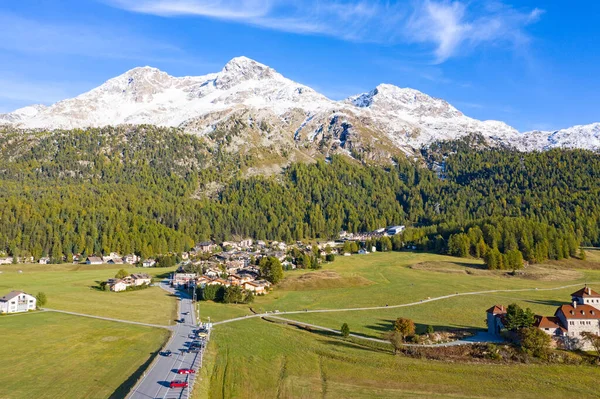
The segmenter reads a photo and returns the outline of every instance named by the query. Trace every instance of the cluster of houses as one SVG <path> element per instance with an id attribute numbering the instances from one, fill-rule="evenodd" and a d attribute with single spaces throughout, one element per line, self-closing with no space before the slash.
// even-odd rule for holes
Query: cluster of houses
<path id="1" fill-rule="evenodd" d="M 145 285 L 148 286 L 152 283 L 152 278 L 147 274 L 132 274 L 128 276 L 120 279 L 116 278 L 109 279 L 106 283 L 110 290 L 110 291 L 117 292 L 126 291 L 130 287 L 137 287 Z"/>
<path id="2" fill-rule="evenodd" d="M 216 267 L 203 268 L 204 272 L 202 274 L 196 273 L 184 273 L 180 272 L 173 274 L 171 281 L 172 286 L 179 288 L 185 288 L 191 286 L 203 288 L 207 286 L 216 285 L 227 287 L 234 286 L 238 286 L 247 292 L 251 292 L 256 295 L 262 295 L 267 294 L 271 286 L 270 282 L 260 278 L 260 271 L 256 266 L 247 265 L 233 266 L 229 265 L 226 270 Z"/>
<path id="3" fill-rule="evenodd" d="M 11 292 L 1 297 L 0 298 L 0 314 L 5 313 L 14 313 L 25 312 L 36 309 L 37 301 L 35 297 L 31 295 L 21 291 L 11 291 Z"/>
<path id="4" fill-rule="evenodd" d="M 600 295 L 589 287 L 585 287 L 571 294 L 571 302 L 558 307 L 553 316 L 542 316 L 536 315 L 534 326 L 551 336 L 558 345 L 567 349 L 579 349 L 588 350 L 593 349 L 590 343 L 583 338 L 583 332 L 589 332 L 600 336 Z M 504 321 L 508 310 L 503 305 L 496 305 L 487 310 L 488 332 L 497 336 L 505 327 Z"/>

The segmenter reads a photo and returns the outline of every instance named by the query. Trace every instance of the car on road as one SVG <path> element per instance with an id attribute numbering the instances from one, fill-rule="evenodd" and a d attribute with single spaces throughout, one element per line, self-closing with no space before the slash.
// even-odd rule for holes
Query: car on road
<path id="1" fill-rule="evenodd" d="M 189 353 L 198 353 L 200 352 L 200 348 L 196 347 L 193 347 L 189 349 L 186 351 Z"/>
<path id="2" fill-rule="evenodd" d="M 177 372 L 177 374 L 194 374 L 195 372 L 195 370 L 193 369 L 183 368 L 185 369 L 179 369 Z"/>
<path id="3" fill-rule="evenodd" d="M 171 380 L 169 387 L 172 388 L 187 388 L 188 386 L 188 382 L 179 380 L 173 380 L 172 382 Z"/>
<path id="4" fill-rule="evenodd" d="M 203 332 L 196 333 L 196 336 L 200 338 L 207 338 L 208 336 L 208 334 L 204 332 Z"/>
<path id="5" fill-rule="evenodd" d="M 163 352 L 162 351 L 162 355 L 168 357 L 172 356 L 172 352 L 169 350 L 167 350 Z"/>
<path id="6" fill-rule="evenodd" d="M 184 323 L 185 322 L 185 318 L 182 318 L 178 320 L 180 324 L 181 323 Z"/>

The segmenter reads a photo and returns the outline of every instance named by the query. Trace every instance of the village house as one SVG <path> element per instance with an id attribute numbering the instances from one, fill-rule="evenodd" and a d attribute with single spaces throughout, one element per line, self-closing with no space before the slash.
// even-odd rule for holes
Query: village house
<path id="1" fill-rule="evenodd" d="M 240 286 L 241 284 L 241 277 L 235 274 L 232 274 L 227 277 L 227 282 L 232 286 Z"/>
<path id="2" fill-rule="evenodd" d="M 86 262 L 85 263 L 89 265 L 99 265 L 103 264 L 103 259 L 99 257 L 94 256 L 90 256 L 86 258 Z"/>
<path id="3" fill-rule="evenodd" d="M 209 253 L 213 252 L 217 249 L 217 245 L 212 242 L 208 241 L 209 242 L 201 242 L 197 244 L 195 248 L 196 252 Z"/>
<path id="4" fill-rule="evenodd" d="M 124 263 L 132 265 L 138 263 L 139 261 L 139 257 L 134 254 L 129 254 L 123 257 L 123 261 Z"/>
<path id="5" fill-rule="evenodd" d="M 221 274 L 221 270 L 217 268 L 210 268 L 203 274 L 206 276 L 210 278 L 216 278 L 220 276 Z"/>
<path id="6" fill-rule="evenodd" d="M 117 278 L 109 279 L 106 284 L 110 287 L 110 291 L 117 292 L 125 291 L 128 287 L 135 286 L 150 285 L 152 282 L 152 278 L 147 274 L 132 274 L 128 276 L 121 279 L 115 279 Z"/>
<path id="7" fill-rule="evenodd" d="M 264 280 L 254 280 L 256 281 L 251 281 L 244 283 L 243 288 L 248 291 L 252 292 L 257 295 L 262 295 L 267 293 L 271 285 L 270 283 Z"/>
<path id="8" fill-rule="evenodd" d="M 121 258 L 109 258 L 109 259 L 106 263 L 108 264 L 123 265 L 124 262 L 123 261 Z"/>
<path id="9" fill-rule="evenodd" d="M 117 292 L 125 291 L 129 285 L 123 280 L 119 279 L 115 279 L 110 284 L 109 283 L 110 291 Z"/>
<path id="10" fill-rule="evenodd" d="M 11 291 L 11 292 L 0 298 L 0 313 L 12 313 L 25 312 L 36 309 L 36 305 L 37 301 L 35 297 L 24 292 L 20 291 Z"/>
<path id="11" fill-rule="evenodd" d="M 552 317 L 536 315 L 534 325 L 552 337 L 558 343 L 568 349 L 579 349 L 588 350 L 592 349 L 592 345 L 583 338 L 583 332 L 589 332 L 600 336 L 600 295 L 594 291 L 589 287 L 586 286 L 571 295 L 571 303 L 561 305 Z M 504 327 L 504 319 L 506 316 L 506 308 L 500 305 L 497 305 L 487 310 L 488 332 L 498 335 Z"/>
<path id="12" fill-rule="evenodd" d="M 38 263 L 41 264 L 42 264 L 46 265 L 50 263 L 50 258 L 46 257 L 41 257 L 43 258 L 40 258 Z"/>
<path id="13" fill-rule="evenodd" d="M 221 278 L 216 278 L 218 279 L 214 279 L 207 283 L 207 285 L 218 285 L 227 287 L 231 286 L 230 282 Z"/>
<path id="14" fill-rule="evenodd" d="M 131 277 L 133 281 L 133 285 L 138 286 L 142 285 L 144 284 L 149 285 L 152 283 L 152 279 L 150 275 L 138 273 L 139 274 L 133 274 L 129 277 Z"/>
<path id="15" fill-rule="evenodd" d="M 172 283 L 171 281 L 172 286 L 177 287 L 188 286 L 193 280 L 194 284 L 197 277 L 197 273 L 175 273 L 173 276 Z"/>
<path id="16" fill-rule="evenodd" d="M 13 262 L 13 257 L 8 257 L 4 258 L 0 258 L 0 265 L 12 264 Z"/>
<path id="17" fill-rule="evenodd" d="M 196 286 L 203 288 L 211 281 L 210 279 L 204 276 L 200 276 L 196 281 Z"/>
<path id="18" fill-rule="evenodd" d="M 154 267 L 156 263 L 157 262 L 153 259 L 146 259 L 142 262 L 142 266 L 146 268 L 149 267 Z"/>

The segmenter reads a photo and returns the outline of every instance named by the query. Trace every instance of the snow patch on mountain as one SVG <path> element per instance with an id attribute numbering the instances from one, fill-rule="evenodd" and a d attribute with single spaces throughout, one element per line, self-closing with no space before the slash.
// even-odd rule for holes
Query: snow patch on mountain
<path id="1" fill-rule="evenodd" d="M 64 100 L 50 106 L 35 105 L 19 109 L 11 113 L 0 115 L 0 123 L 25 128 L 64 129 L 94 127 L 124 124 L 147 124 L 182 128 L 195 134 L 206 134 L 215 130 L 218 125 L 238 114 L 239 110 L 256 110 L 260 117 L 285 127 L 292 140 L 299 140 L 302 132 L 310 125 L 314 132 L 306 137 L 312 142 L 338 115 L 344 115 L 355 124 L 352 134 L 356 136 L 365 128 L 380 138 L 384 136 L 396 147 L 408 153 L 439 140 L 453 140 L 472 134 L 481 134 L 490 142 L 514 147 L 525 151 L 550 149 L 558 147 L 600 149 L 600 124 L 574 127 L 553 132 L 535 132 L 521 133 L 501 121 L 480 121 L 467 116 L 444 100 L 429 96 L 417 90 L 382 83 L 370 92 L 357 95 L 342 101 L 334 101 L 308 87 L 288 79 L 270 67 L 245 57 L 237 57 L 228 62 L 220 72 L 199 76 L 174 77 L 153 67 L 135 68 L 109 80 L 97 88 L 74 98 Z M 303 121 L 296 118 L 287 119 L 291 115 L 304 115 Z M 342 136 L 348 134 L 344 127 L 340 127 Z M 344 146 L 345 138 L 338 137 Z"/>

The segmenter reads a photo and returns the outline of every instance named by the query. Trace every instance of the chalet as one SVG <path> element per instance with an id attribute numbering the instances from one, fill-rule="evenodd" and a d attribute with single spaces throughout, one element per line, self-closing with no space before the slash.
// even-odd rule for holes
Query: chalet
<path id="1" fill-rule="evenodd" d="M 250 281 L 243 284 L 243 288 L 248 291 L 252 292 L 255 294 L 261 295 L 262 294 L 266 294 L 268 289 L 271 285 L 269 282 L 262 280 L 258 280 L 254 281 Z"/>
<path id="2" fill-rule="evenodd" d="M 85 263 L 89 265 L 99 265 L 103 264 L 103 259 L 99 257 L 91 256 L 90 256 L 86 258 L 86 262 Z"/>
<path id="3" fill-rule="evenodd" d="M 13 262 L 13 257 L 8 257 L 4 258 L 0 258 L 0 265 L 12 264 Z"/>
<path id="4" fill-rule="evenodd" d="M 124 263 L 124 261 L 120 258 L 111 258 L 105 263 L 110 264 L 119 265 L 123 265 Z"/>
<path id="5" fill-rule="evenodd" d="M 50 263 L 50 258 L 46 257 L 42 257 L 44 258 L 40 258 L 38 263 L 40 264 L 44 264 L 45 265 Z"/>
<path id="6" fill-rule="evenodd" d="M 36 305 L 37 301 L 35 297 L 24 292 L 20 291 L 11 291 L 11 292 L 0 298 L 0 313 L 12 313 L 25 312 L 36 309 Z"/>
<path id="7" fill-rule="evenodd" d="M 242 280 L 240 276 L 234 274 L 227 276 L 227 282 L 232 286 L 240 286 L 241 284 L 241 280 Z"/>
<path id="8" fill-rule="evenodd" d="M 125 281 L 120 279 L 116 279 L 109 283 L 110 291 L 117 292 L 125 291 L 129 285 Z"/>
<path id="9" fill-rule="evenodd" d="M 137 286 L 144 285 L 142 284 L 150 285 L 152 282 L 152 278 L 147 274 L 133 274 L 129 277 L 131 277 L 133 281 L 133 285 Z"/>
<path id="10" fill-rule="evenodd" d="M 211 280 L 205 285 L 218 285 L 228 287 L 231 285 L 228 281 L 221 278 L 218 278 Z"/>
<path id="11" fill-rule="evenodd" d="M 242 285 L 247 282 L 252 281 L 255 279 L 255 276 L 247 273 L 241 273 L 237 275 L 240 279 L 240 284 Z"/>
<path id="12" fill-rule="evenodd" d="M 123 257 L 123 261 L 124 263 L 132 265 L 138 263 L 139 261 L 139 257 L 134 254 L 129 254 Z"/>

